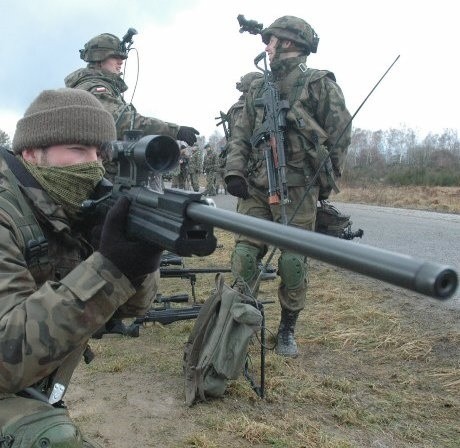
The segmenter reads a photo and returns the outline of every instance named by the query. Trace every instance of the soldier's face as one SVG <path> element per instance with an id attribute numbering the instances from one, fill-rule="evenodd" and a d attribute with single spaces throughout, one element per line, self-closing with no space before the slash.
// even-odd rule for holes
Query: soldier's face
<path id="1" fill-rule="evenodd" d="M 48 166 L 61 167 L 97 161 L 98 159 L 98 147 L 94 146 L 89 146 L 77 144 L 66 144 L 64 145 L 57 145 L 51 146 L 45 149 L 41 148 L 27 149 L 22 152 L 22 155 L 25 160 L 33 164 L 41 166 Z"/>
<path id="2" fill-rule="evenodd" d="M 270 64 L 272 62 L 276 54 L 276 47 L 278 42 L 278 38 L 276 36 L 272 35 L 271 34 L 270 40 L 265 49 L 266 54 L 267 53 L 269 60 Z"/>
<path id="3" fill-rule="evenodd" d="M 102 63 L 101 61 L 101 68 L 112 73 L 116 74 L 120 74 L 122 69 L 123 62 L 124 60 L 120 57 L 115 56 L 111 56 L 103 61 Z"/>

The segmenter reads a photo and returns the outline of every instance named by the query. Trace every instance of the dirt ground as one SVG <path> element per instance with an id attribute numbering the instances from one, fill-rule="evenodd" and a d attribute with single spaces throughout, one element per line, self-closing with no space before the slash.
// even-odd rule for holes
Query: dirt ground
<path id="1" fill-rule="evenodd" d="M 117 448 L 132 446 L 141 447 L 214 447 L 218 446 L 333 447 L 408 447 L 455 446 L 455 434 L 460 435 L 458 423 L 446 437 L 446 445 L 422 441 L 423 437 L 408 436 L 406 441 L 390 429 L 383 431 L 360 424 L 331 422 L 331 412 L 320 402 L 317 406 L 314 399 L 304 400 L 301 408 L 290 405 L 288 392 L 286 402 L 282 399 L 284 387 L 278 378 L 278 356 L 271 352 L 267 353 L 267 400 L 260 400 L 251 392 L 243 378 L 230 388 L 225 398 L 188 407 L 184 403 L 182 368 L 182 349 L 193 321 L 175 323 L 169 326 L 156 325 L 141 329 L 141 336 L 137 339 L 118 336 L 106 336 L 90 343 L 97 356 L 90 366 L 81 364 L 75 373 L 66 400 L 72 415 L 84 432 L 103 446 Z M 333 350 L 304 331 L 308 314 L 307 310 L 300 316 L 298 337 L 300 357 L 283 365 L 283 369 L 292 370 L 291 374 L 309 381 L 307 374 L 319 376 L 332 375 L 343 383 L 340 387 L 354 400 L 357 394 L 353 382 L 362 380 L 361 375 L 376 388 L 391 388 L 399 367 L 394 362 L 352 358 L 358 351 L 367 351 L 357 344 L 351 347 L 346 343 Z M 460 312 L 436 301 L 341 269 L 327 267 L 344 281 L 341 288 L 366 290 L 383 312 L 394 313 L 406 324 L 423 328 L 426 335 L 460 333 Z M 258 425 L 262 425 L 259 429 L 270 432 L 270 419 L 279 414 L 277 422 L 291 413 L 315 430 L 315 436 L 293 441 L 287 436 L 275 441 L 249 433 Z M 436 359 L 446 360 L 459 372 L 459 342 L 442 344 L 443 337 L 438 337 Z M 446 416 L 459 414 L 460 385 L 456 376 L 454 388 L 446 391 L 452 395 L 446 407 Z M 267 313 L 274 315 L 267 325 L 274 331 L 278 320 L 278 307 L 272 304 Z M 434 358 L 421 356 L 420 365 L 414 365 L 411 376 Z M 326 269 L 323 264 L 318 263 L 314 270 Z M 275 291 L 277 281 L 266 287 Z M 342 442 L 332 443 L 336 435 Z M 407 359 L 400 366 L 405 370 Z M 230 421 L 239 423 L 236 428 Z M 320 284 L 311 287 L 321 288 Z"/>

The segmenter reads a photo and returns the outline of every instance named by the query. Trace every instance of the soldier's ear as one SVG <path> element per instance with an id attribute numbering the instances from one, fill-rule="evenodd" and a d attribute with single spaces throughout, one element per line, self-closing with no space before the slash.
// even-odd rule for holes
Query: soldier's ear
<path id="1" fill-rule="evenodd" d="M 22 156 L 24 160 L 34 165 L 38 165 L 41 159 L 41 154 L 43 150 L 42 148 L 30 148 L 28 149 L 24 149 L 21 153 Z"/>

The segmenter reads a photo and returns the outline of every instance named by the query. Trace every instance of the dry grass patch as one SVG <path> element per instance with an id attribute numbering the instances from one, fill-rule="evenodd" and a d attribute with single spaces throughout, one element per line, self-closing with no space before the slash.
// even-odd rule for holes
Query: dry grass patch
<path id="1" fill-rule="evenodd" d="M 340 193 L 331 197 L 333 201 L 341 202 L 358 203 L 401 208 L 405 208 L 425 210 L 447 213 L 460 213 L 460 187 L 396 187 L 380 185 L 375 185 L 362 188 L 358 188 L 342 187 Z"/>

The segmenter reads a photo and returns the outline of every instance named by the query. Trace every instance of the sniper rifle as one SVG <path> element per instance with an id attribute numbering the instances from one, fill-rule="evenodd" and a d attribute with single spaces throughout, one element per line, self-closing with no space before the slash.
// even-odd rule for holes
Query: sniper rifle
<path id="1" fill-rule="evenodd" d="M 137 141 L 114 141 L 109 144 L 113 158 L 118 164 L 118 172 L 112 189 L 102 198 L 86 200 L 81 206 L 88 213 L 100 214 L 103 218 L 120 196 L 127 196 L 131 202 L 127 223 L 127 236 L 136 240 L 154 244 L 180 256 L 209 255 L 216 249 L 217 241 L 213 233 L 214 227 L 245 235 L 273 246 L 316 259 L 442 300 L 451 297 L 457 288 L 458 275 L 453 267 L 361 244 L 357 245 L 350 241 L 321 234 L 216 208 L 210 205 L 200 193 L 166 188 L 163 193 L 148 188 L 149 173 L 167 171 L 174 167 L 179 157 L 179 148 L 175 140 L 166 136 L 146 136 Z"/>

